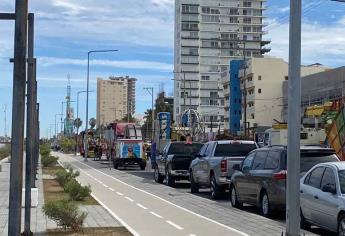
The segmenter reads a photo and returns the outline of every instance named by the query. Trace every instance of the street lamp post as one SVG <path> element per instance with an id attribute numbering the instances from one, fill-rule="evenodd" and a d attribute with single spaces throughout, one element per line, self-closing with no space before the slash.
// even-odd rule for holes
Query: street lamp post
<path id="1" fill-rule="evenodd" d="M 55 114 L 55 138 L 57 141 L 57 124 L 56 121 L 57 123 L 56 118 L 58 116 L 63 116 L 63 114 Z"/>
<path id="2" fill-rule="evenodd" d="M 154 92 L 153 94 L 154 88 L 152 87 L 146 87 L 148 88 L 144 88 L 152 97 L 152 142 L 154 139 Z"/>
<path id="3" fill-rule="evenodd" d="M 86 114 L 85 125 L 84 144 L 84 161 L 87 161 L 88 151 L 88 112 L 89 94 L 89 78 L 90 60 L 90 55 L 93 53 L 103 53 L 112 52 L 116 52 L 119 50 L 91 50 L 93 51 L 88 51 L 88 55 L 87 70 L 87 81 L 86 100 Z"/>

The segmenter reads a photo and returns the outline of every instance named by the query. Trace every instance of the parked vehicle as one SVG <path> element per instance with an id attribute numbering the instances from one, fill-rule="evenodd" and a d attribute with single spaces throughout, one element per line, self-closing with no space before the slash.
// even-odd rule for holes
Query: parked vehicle
<path id="1" fill-rule="evenodd" d="M 326 163 L 317 165 L 310 170 L 301 180 L 301 226 L 305 229 L 309 229 L 311 225 L 316 225 L 334 232 L 337 232 L 337 235 L 345 235 L 345 196 L 344 198 L 345 190 L 345 162 L 333 162 L 331 163 Z"/>
<path id="2" fill-rule="evenodd" d="M 241 207 L 245 203 L 254 205 L 260 207 L 261 214 L 268 217 L 274 210 L 281 209 L 285 209 L 286 199 L 287 155 L 287 148 L 284 146 L 275 146 L 257 149 L 247 155 L 247 156 L 240 165 L 235 165 L 233 169 L 238 170 L 232 175 L 230 186 L 230 199 L 233 207 Z M 339 161 L 333 149 L 325 148 L 318 146 L 301 146 L 300 153 L 301 160 L 300 163 L 300 168 L 301 176 L 317 164 L 321 163 Z"/>
<path id="3" fill-rule="evenodd" d="M 108 125 L 107 129 L 105 130 L 104 135 L 106 142 L 108 159 L 112 160 L 114 168 L 117 169 L 121 166 L 126 167 L 134 164 L 139 166 L 141 170 L 144 170 L 146 166 L 146 159 L 143 150 L 143 143 L 141 131 L 141 127 L 136 125 L 132 123 L 113 123 Z"/>
<path id="4" fill-rule="evenodd" d="M 156 158 L 156 162 L 154 170 L 154 178 L 157 183 L 162 183 L 165 178 L 167 186 L 174 186 L 175 181 L 182 180 L 189 180 L 189 167 L 192 160 L 200 150 L 203 144 L 195 142 L 194 143 L 182 142 L 169 142 L 164 148 L 162 153 Z"/>
<path id="5" fill-rule="evenodd" d="M 194 193 L 198 192 L 200 188 L 211 188 L 211 195 L 213 199 L 220 198 L 225 192 L 229 185 L 226 178 L 230 178 L 233 172 L 233 165 L 241 163 L 242 161 L 248 153 L 257 148 L 256 142 L 252 141 L 223 140 L 225 141 L 211 141 L 205 144 L 204 145 L 197 156 L 192 162 L 190 166 L 190 170 L 191 192 Z"/>

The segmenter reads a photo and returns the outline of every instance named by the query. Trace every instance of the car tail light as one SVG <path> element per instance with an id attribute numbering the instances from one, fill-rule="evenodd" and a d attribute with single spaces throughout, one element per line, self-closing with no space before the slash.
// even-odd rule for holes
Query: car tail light
<path id="1" fill-rule="evenodd" d="M 222 160 L 221 163 L 220 168 L 222 173 L 223 172 L 227 172 L 227 160 Z"/>
<path id="2" fill-rule="evenodd" d="M 273 174 L 273 179 L 280 180 L 285 180 L 287 177 L 287 171 L 285 170 L 283 170 L 279 172 Z"/>

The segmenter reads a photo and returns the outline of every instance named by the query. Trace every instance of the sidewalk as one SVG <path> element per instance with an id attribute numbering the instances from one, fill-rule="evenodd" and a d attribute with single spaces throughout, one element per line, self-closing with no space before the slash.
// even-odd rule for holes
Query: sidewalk
<path id="1" fill-rule="evenodd" d="M 39 167 L 37 184 L 38 190 L 38 208 L 31 208 L 31 231 L 36 235 L 45 235 L 46 230 L 52 230 L 57 228 L 57 226 L 54 222 L 50 220 L 43 214 L 42 210 L 44 203 L 43 182 L 42 171 Z M 0 236 L 8 236 L 8 217 L 9 195 L 10 169 L 10 163 L 7 162 L 7 159 L 3 159 L 0 163 L 2 167 L 2 171 L 0 173 Z M 94 205 L 90 206 L 81 206 L 80 209 L 88 213 L 88 215 L 84 223 L 84 227 L 121 227 L 122 225 L 109 214 L 102 206 L 98 205 Z M 22 232 L 24 227 L 24 208 L 22 208 Z"/>

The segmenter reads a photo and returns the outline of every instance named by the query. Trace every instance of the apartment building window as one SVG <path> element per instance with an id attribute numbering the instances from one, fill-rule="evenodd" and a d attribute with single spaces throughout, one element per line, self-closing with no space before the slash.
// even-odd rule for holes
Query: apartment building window
<path id="1" fill-rule="evenodd" d="M 182 5 L 182 13 L 198 13 L 198 6 L 194 5 Z"/>
<path id="2" fill-rule="evenodd" d="M 232 50 L 222 50 L 221 53 L 222 56 L 234 56 L 234 51 Z"/>
<path id="3" fill-rule="evenodd" d="M 286 76 L 283 78 L 287 81 L 288 80 L 288 76 Z"/>
<path id="4" fill-rule="evenodd" d="M 243 6 L 246 7 L 251 7 L 251 2 L 243 2 Z"/>
<path id="5" fill-rule="evenodd" d="M 238 18 L 236 17 L 230 17 L 229 20 L 230 23 L 236 23 L 237 25 L 238 21 Z"/>
<path id="6" fill-rule="evenodd" d="M 181 63 L 190 64 L 198 64 L 199 62 L 197 57 L 190 57 L 186 56 L 181 58 Z"/>
<path id="7" fill-rule="evenodd" d="M 224 40 L 229 39 L 230 39 L 230 34 L 228 33 L 221 33 L 221 39 L 226 39 Z"/>
<path id="8" fill-rule="evenodd" d="M 255 115 L 253 114 L 251 114 L 251 119 L 255 119 Z"/>
<path id="9" fill-rule="evenodd" d="M 181 92 L 181 98 L 189 97 L 188 96 L 188 92 Z"/>
<path id="10" fill-rule="evenodd" d="M 262 89 L 258 89 L 258 93 L 261 94 L 262 93 Z"/>
<path id="11" fill-rule="evenodd" d="M 243 27 L 243 32 L 251 32 L 251 28 L 252 27 L 247 26 Z"/>
<path id="12" fill-rule="evenodd" d="M 258 52 L 253 52 L 253 57 L 259 57 L 261 54 Z"/>
<path id="13" fill-rule="evenodd" d="M 208 7 L 202 7 L 202 13 L 210 14 L 210 8 Z"/>
<path id="14" fill-rule="evenodd" d="M 203 76 L 202 74 L 201 79 L 206 81 L 210 80 L 210 76 L 204 75 Z"/>
<path id="15" fill-rule="evenodd" d="M 208 41 L 204 40 L 206 41 L 202 41 L 201 45 L 203 46 L 201 47 L 212 48 L 217 48 L 219 47 L 218 42 L 219 41 Z"/>
<path id="16" fill-rule="evenodd" d="M 262 27 L 260 26 L 254 26 L 253 28 L 253 32 L 261 32 L 262 31 Z"/>
<path id="17" fill-rule="evenodd" d="M 210 98 L 218 98 L 218 92 L 210 92 Z"/>
<path id="18" fill-rule="evenodd" d="M 222 99 L 221 102 L 221 106 L 224 106 L 225 102 L 224 104 L 224 99 Z"/>
<path id="19" fill-rule="evenodd" d="M 233 48 L 233 43 L 231 42 L 221 42 L 221 48 Z"/>
<path id="20" fill-rule="evenodd" d="M 182 48 L 182 54 L 185 55 L 198 56 L 198 48 Z"/>
<path id="21" fill-rule="evenodd" d="M 183 15 L 182 16 L 182 21 L 194 21 L 198 22 L 199 20 L 198 15 L 196 14 L 191 14 L 187 15 L 189 14 L 185 14 Z"/>
<path id="22" fill-rule="evenodd" d="M 190 32 L 190 38 L 198 38 L 199 37 L 199 33 L 197 32 Z"/>
<path id="23" fill-rule="evenodd" d="M 252 81 L 252 77 L 250 77 L 246 80 L 249 82 L 251 82 Z"/>
<path id="24" fill-rule="evenodd" d="M 258 35 L 254 35 L 253 38 L 253 40 L 261 40 L 261 37 Z"/>
<path id="25" fill-rule="evenodd" d="M 252 56 L 251 51 L 246 51 L 246 55 L 247 57 L 251 57 Z"/>
<path id="26" fill-rule="evenodd" d="M 249 15 L 249 11 L 245 9 L 243 9 L 243 15 Z"/>
<path id="27" fill-rule="evenodd" d="M 251 24 L 251 18 L 245 18 L 244 17 L 243 22 L 247 24 Z"/>
<path id="28" fill-rule="evenodd" d="M 262 76 L 260 74 L 258 77 L 258 80 L 262 80 Z"/>
<path id="29" fill-rule="evenodd" d="M 238 8 L 230 8 L 230 12 L 229 10 L 230 15 L 238 15 Z"/>
<path id="30" fill-rule="evenodd" d="M 220 22 L 219 17 L 218 15 L 203 15 L 202 17 L 202 21 L 205 22 L 213 22 L 217 23 Z"/>
<path id="31" fill-rule="evenodd" d="M 249 91 L 248 89 L 248 94 L 250 95 L 254 94 L 254 89 L 250 89 Z"/>
<path id="32" fill-rule="evenodd" d="M 186 22 L 182 23 L 182 30 L 188 31 L 197 30 L 198 30 L 198 23 L 184 23 Z"/>
<path id="33" fill-rule="evenodd" d="M 247 40 L 248 36 L 247 35 L 243 35 L 243 40 Z"/>
<path id="34" fill-rule="evenodd" d="M 262 15 L 262 11 L 257 9 L 254 9 L 253 12 L 253 16 L 261 16 Z"/>

